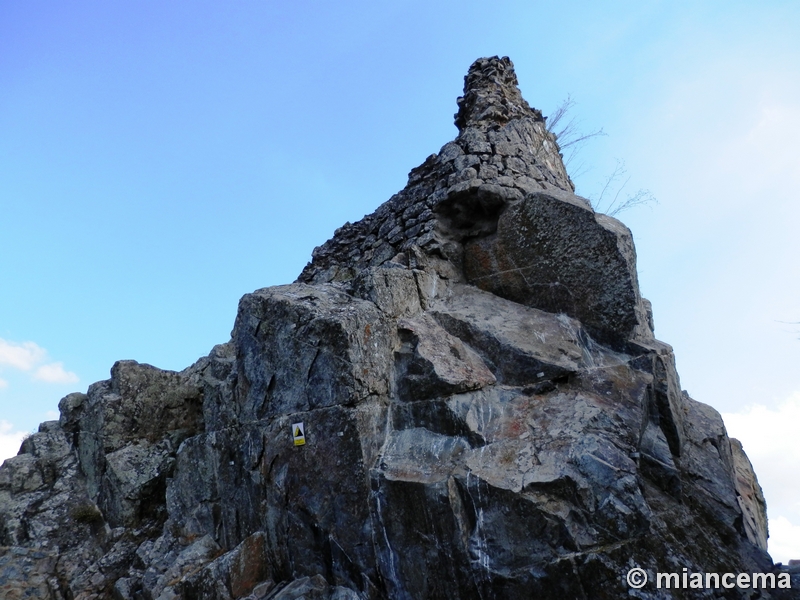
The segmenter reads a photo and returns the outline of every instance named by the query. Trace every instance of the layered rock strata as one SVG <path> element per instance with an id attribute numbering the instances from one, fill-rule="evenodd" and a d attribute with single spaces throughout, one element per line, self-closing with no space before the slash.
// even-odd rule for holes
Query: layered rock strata
<path id="1" fill-rule="evenodd" d="M 358 223 L 347 224 L 313 253 L 313 259 L 294 284 L 258 290 L 241 299 L 231 340 L 179 374 L 125 360 L 114 365 L 110 379 L 61 400 L 61 420 L 45 423 L 0 470 L 0 591 L 5 598 L 153 600 L 510 598 L 743 598 L 737 590 L 630 590 L 624 576 L 634 565 L 655 572 L 771 572 L 764 500 L 752 469 L 738 442 L 729 439 L 718 412 L 681 392 L 671 347 L 654 339 L 649 303 L 639 295 L 632 235 L 622 223 L 594 212 L 587 201 L 576 196 L 544 117 L 523 100 L 509 59 L 479 59 L 470 68 L 456 118 L 459 136 L 410 173 L 407 187 Z M 761 598 L 797 598 L 796 590 L 763 590 Z M 305 444 L 294 444 L 297 423 L 303 423 Z"/>

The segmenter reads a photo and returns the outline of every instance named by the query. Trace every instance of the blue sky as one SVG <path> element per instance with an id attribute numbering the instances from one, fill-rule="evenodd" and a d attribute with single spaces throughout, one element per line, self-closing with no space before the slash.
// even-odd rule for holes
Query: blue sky
<path id="1" fill-rule="evenodd" d="M 280 3 L 256 0 L 139 2 L 0 0 L 0 458 L 15 453 L 20 435 L 53 416 L 60 397 L 106 377 L 113 361 L 127 358 L 180 370 L 229 337 L 239 297 L 253 289 L 293 281 L 318 246 L 342 223 L 359 219 L 404 186 L 408 171 L 456 135 L 452 119 L 468 65 L 478 56 L 507 55 L 514 61 L 524 97 L 547 115 L 569 94 L 585 130 L 605 129 L 570 167 L 586 169 L 575 181 L 582 196 L 596 196 L 618 160 L 623 160 L 631 178 L 625 190 L 650 189 L 659 204 L 621 214 L 635 235 L 643 294 L 653 301 L 657 336 L 674 346 L 683 385 L 694 397 L 724 412 L 730 431 L 744 441 L 767 493 L 776 559 L 800 558 L 800 484 L 787 482 L 786 470 L 797 469 L 800 447 L 786 424 L 800 411 L 800 311 L 800 245 L 797 192 L 800 187 L 800 6 L 796 1 L 606 2 L 404 2 Z"/>

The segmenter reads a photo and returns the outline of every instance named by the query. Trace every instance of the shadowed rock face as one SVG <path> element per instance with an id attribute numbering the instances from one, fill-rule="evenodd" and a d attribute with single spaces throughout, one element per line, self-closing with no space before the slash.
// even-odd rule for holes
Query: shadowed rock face
<path id="1" fill-rule="evenodd" d="M 409 174 L 409 185 L 361 221 L 345 225 L 313 253 L 313 259 L 294 284 L 258 290 L 241 299 L 231 340 L 179 374 L 125 360 L 113 366 L 111 379 L 62 399 L 60 421 L 44 423 L 0 469 L 0 588 L 2 598 L 226 599 L 617 598 L 629 595 L 624 576 L 635 564 L 655 572 L 770 572 L 764 502 L 754 473 L 738 442 L 728 439 L 719 413 L 682 393 L 670 346 L 655 340 L 637 284 L 634 247 L 629 230 L 576 196 L 544 118 L 521 98 L 510 59 L 480 58 L 470 68 L 456 118 L 459 136 Z M 633 594 L 636 598 L 697 598 L 696 590 L 658 590 L 651 584 Z M 763 598 L 798 598 L 796 590 L 764 590 Z M 304 423 L 305 445 L 294 445 L 295 423 Z"/>
<path id="2" fill-rule="evenodd" d="M 576 197 L 544 193 L 536 193 L 506 207 L 498 220 L 495 232 L 484 237 L 470 240 L 464 245 L 464 270 L 467 281 L 499 296 L 551 312 L 562 312 L 578 318 L 598 339 L 611 342 L 634 338 L 646 339 L 653 337 L 647 323 L 646 311 L 638 290 L 635 252 L 630 232 L 619 222 L 604 215 L 599 215 L 576 201 Z"/>

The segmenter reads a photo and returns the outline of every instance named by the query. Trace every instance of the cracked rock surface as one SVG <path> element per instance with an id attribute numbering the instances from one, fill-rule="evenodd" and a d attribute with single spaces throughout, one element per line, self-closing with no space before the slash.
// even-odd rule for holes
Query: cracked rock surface
<path id="1" fill-rule="evenodd" d="M 635 565 L 649 572 L 772 572 L 763 493 L 739 442 L 729 439 L 719 413 L 682 392 L 671 347 L 654 338 L 648 304 L 639 293 L 632 235 L 622 223 L 596 212 L 576 194 L 561 160 L 557 141 L 520 93 L 510 59 L 493 57 L 477 60 L 469 70 L 456 116 L 458 136 L 410 173 L 408 185 L 370 215 L 335 231 L 294 283 L 255 291 L 241 298 L 231 339 L 179 374 L 130 361 L 116 362 L 108 379 L 60 401 L 61 419 L 43 424 L 0 469 L 0 597 L 58 600 L 415 599 L 797 598 L 799 586 L 744 597 L 741 590 L 630 590 L 624 576 Z M 305 443 L 297 446 L 293 435 L 296 423 L 303 423 Z"/>

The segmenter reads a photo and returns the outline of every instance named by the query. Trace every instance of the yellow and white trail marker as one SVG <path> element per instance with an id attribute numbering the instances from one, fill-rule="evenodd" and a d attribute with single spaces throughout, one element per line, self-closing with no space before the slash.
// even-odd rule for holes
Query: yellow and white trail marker
<path id="1" fill-rule="evenodd" d="M 305 445 L 306 441 L 304 431 L 304 426 L 302 422 L 292 424 L 292 433 L 295 446 Z"/>

